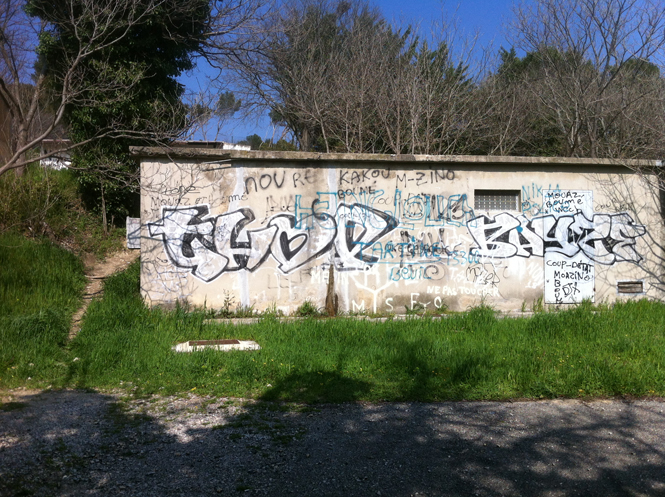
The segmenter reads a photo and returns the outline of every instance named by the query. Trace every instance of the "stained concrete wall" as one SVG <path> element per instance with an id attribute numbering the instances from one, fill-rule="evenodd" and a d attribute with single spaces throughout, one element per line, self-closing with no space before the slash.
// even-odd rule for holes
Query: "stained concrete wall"
<path id="1" fill-rule="evenodd" d="M 614 163 L 608 160 L 495 157 L 406 156 L 169 150 L 138 148 L 133 151 L 141 160 L 142 188 L 141 219 L 141 285 L 144 298 L 153 305 L 181 300 L 218 309 L 230 303 L 262 310 L 275 306 L 289 314 L 307 299 L 323 308 L 327 297 L 336 297 L 340 311 L 403 313 L 405 308 L 446 306 L 461 311 L 484 301 L 500 310 L 519 310 L 544 296 L 547 302 L 565 305 L 588 298 L 596 302 L 638 297 L 661 298 L 662 221 L 656 176 L 635 173 L 636 166 L 660 166 L 653 163 Z M 520 193 L 517 209 L 481 210 L 473 206 L 479 190 L 504 190 Z M 633 292 L 621 295 L 619 288 Z"/>

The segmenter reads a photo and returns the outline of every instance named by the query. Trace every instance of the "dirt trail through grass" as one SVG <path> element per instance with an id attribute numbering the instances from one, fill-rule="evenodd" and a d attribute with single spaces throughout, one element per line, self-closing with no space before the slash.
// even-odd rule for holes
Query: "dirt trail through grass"
<path id="1" fill-rule="evenodd" d="M 82 307 L 73 315 L 72 324 L 69 335 L 69 340 L 74 338 L 80 330 L 82 318 L 93 298 L 101 297 L 103 289 L 103 282 L 105 278 L 117 272 L 125 269 L 135 260 L 139 257 L 141 251 L 124 249 L 109 256 L 104 260 L 95 262 L 93 265 L 86 268 L 86 275 L 88 282 L 84 294 Z"/>

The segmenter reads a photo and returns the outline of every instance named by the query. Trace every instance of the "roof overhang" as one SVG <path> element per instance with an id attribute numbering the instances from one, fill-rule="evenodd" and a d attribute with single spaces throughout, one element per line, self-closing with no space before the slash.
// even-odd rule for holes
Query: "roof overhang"
<path id="1" fill-rule="evenodd" d="M 183 147 L 130 147 L 132 155 L 138 159 L 162 158 L 205 162 L 225 160 L 232 161 L 241 161 L 300 162 L 337 162 L 398 164 L 411 163 L 458 165 L 488 165 L 505 166 L 513 165 L 528 166 L 557 166 L 562 167 L 580 166 L 595 167 L 599 166 L 622 167 L 637 169 L 662 167 L 662 161 L 656 160 L 626 159 L 550 157 L 501 156 L 481 155 L 433 155 L 387 154 L 329 153 L 283 151 L 249 151 Z"/>

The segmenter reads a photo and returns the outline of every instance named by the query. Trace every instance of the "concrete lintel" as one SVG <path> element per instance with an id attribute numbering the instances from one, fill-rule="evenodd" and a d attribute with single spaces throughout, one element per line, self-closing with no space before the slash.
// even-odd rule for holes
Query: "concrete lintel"
<path id="1" fill-rule="evenodd" d="M 629 159 L 546 157 L 468 155 L 427 155 L 393 154 L 323 153 L 283 151 L 245 151 L 199 148 L 171 147 L 130 147 L 132 155 L 138 158 L 153 158 L 188 159 L 206 162 L 214 160 L 245 161 L 297 162 L 299 161 L 385 163 L 428 163 L 490 165 L 499 165 L 582 166 L 607 166 L 637 168 L 662 167 L 662 161 Z"/>

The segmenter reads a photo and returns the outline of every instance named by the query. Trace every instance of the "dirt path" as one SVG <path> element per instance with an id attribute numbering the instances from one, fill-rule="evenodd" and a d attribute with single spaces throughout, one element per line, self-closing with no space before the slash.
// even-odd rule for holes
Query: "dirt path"
<path id="1" fill-rule="evenodd" d="M 111 255 L 102 261 L 94 263 L 91 267 L 86 268 L 86 276 L 88 281 L 83 298 L 83 305 L 74 315 L 72 319 L 72 324 L 69 335 L 70 340 L 74 338 L 80 330 L 81 320 L 93 298 L 101 297 L 103 287 L 103 280 L 107 277 L 119 271 L 123 270 L 139 257 L 141 251 L 124 249 Z"/>

